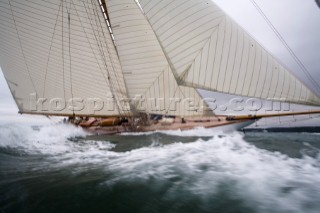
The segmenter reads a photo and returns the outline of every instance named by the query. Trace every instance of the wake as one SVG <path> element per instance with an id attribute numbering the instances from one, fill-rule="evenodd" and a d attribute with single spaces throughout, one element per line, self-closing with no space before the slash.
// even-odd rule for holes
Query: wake
<path id="1" fill-rule="evenodd" d="M 291 158 L 281 153 L 260 149 L 245 141 L 242 134 L 235 132 L 231 134 L 214 134 L 203 129 L 186 132 L 177 131 L 161 132 L 164 134 L 184 136 L 209 136 L 213 137 L 207 141 L 199 139 L 191 143 L 182 143 L 175 141 L 171 144 L 163 146 L 149 146 L 125 152 L 117 152 L 111 151 L 116 145 L 107 141 L 86 140 L 87 133 L 80 129 L 73 126 L 60 124 L 43 126 L 36 129 L 30 127 L 20 126 L 0 127 L 0 147 L 7 148 L 21 149 L 31 154 L 46 154 L 46 162 L 55 161 L 51 168 L 69 168 L 74 173 L 89 171 L 93 168 L 98 168 L 110 176 L 101 182 L 101 187 L 106 186 L 111 187 L 115 184 L 122 182 L 139 182 L 143 183 L 154 180 L 160 183 L 171 183 L 168 193 L 177 195 L 190 194 L 202 199 L 205 206 L 219 191 L 221 185 L 227 185 L 233 197 L 241 197 L 248 205 L 256 207 L 261 212 L 318 212 L 320 195 L 320 159 L 319 154 L 315 157 L 305 156 L 301 159 Z M 83 137 L 82 141 L 75 142 L 71 139 L 75 137 Z"/>

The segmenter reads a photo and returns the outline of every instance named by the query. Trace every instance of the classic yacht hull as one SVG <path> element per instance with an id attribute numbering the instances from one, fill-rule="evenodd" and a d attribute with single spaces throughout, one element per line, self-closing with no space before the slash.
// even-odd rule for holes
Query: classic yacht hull
<path id="1" fill-rule="evenodd" d="M 211 129 L 217 132 L 229 132 L 241 130 L 243 128 L 250 125 L 256 121 L 255 119 L 231 120 L 227 120 L 226 117 L 208 117 L 206 118 L 199 118 L 187 119 L 184 121 L 181 120 L 181 118 L 175 118 L 172 123 L 167 123 L 155 122 L 151 124 L 145 125 L 138 125 L 134 126 L 134 130 L 129 124 L 125 125 L 105 126 L 98 126 L 84 127 L 89 133 L 101 135 L 102 134 L 116 134 L 128 132 L 149 132 L 158 131 L 181 130 L 189 130 L 197 128 L 204 128 Z"/>

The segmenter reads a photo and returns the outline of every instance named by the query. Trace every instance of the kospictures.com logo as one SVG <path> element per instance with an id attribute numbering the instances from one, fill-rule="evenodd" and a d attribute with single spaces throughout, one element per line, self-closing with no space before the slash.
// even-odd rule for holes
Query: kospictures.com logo
<path id="1" fill-rule="evenodd" d="M 222 104 L 218 104 L 220 101 L 214 98 L 204 98 L 200 100 L 197 100 L 193 98 L 146 98 L 140 95 L 135 96 L 135 98 L 117 98 L 110 96 L 106 98 L 99 98 L 95 97 L 91 98 L 83 98 L 77 97 L 66 99 L 58 97 L 49 99 L 47 98 L 38 98 L 36 94 L 30 94 L 30 111 L 39 112 L 51 111 L 58 112 L 65 111 L 76 112 L 85 111 L 90 114 L 92 114 L 103 111 L 115 111 L 120 109 L 122 111 L 131 111 L 133 107 L 136 110 L 143 112 L 150 112 L 174 111 L 181 110 L 181 108 L 186 111 L 212 111 L 210 110 L 225 112 L 258 111 L 262 109 L 269 111 L 290 111 L 290 103 L 285 102 L 285 99 L 270 99 L 266 101 L 254 98 L 247 99 L 241 98 L 233 98 L 228 100 L 224 100 Z"/>

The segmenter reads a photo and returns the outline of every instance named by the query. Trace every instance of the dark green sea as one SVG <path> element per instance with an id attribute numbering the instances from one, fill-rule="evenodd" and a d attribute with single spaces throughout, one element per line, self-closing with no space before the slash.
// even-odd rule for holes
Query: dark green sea
<path id="1" fill-rule="evenodd" d="M 76 127 L 58 124 L 35 127 L 23 125 L 12 124 L 0 126 L 0 213 L 41 213 L 142 212 L 146 213 L 179 212 L 183 213 L 194 212 L 227 213 L 320 213 L 320 133 L 286 133 L 250 132 L 245 135 L 239 131 L 227 134 L 203 129 L 184 132 L 179 131 L 111 136 L 91 136 Z"/>

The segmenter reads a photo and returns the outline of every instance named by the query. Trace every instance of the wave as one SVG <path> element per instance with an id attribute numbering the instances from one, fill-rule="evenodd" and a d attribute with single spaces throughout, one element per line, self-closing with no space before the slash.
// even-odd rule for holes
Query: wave
<path id="1" fill-rule="evenodd" d="M 108 163 L 104 164 L 105 169 L 115 175 L 112 180 L 108 180 L 104 183 L 109 186 L 119 182 L 135 182 L 139 181 L 146 182 L 150 180 L 160 180 L 159 182 L 168 182 L 175 181 L 170 190 L 172 192 L 180 192 L 180 194 L 195 194 L 200 197 L 205 201 L 210 202 L 210 198 L 219 192 L 221 185 L 225 184 L 235 197 L 245 198 L 246 202 L 264 212 L 313 212 L 305 208 L 305 206 L 314 206 L 320 207 L 317 200 L 320 198 L 320 177 L 319 158 L 314 158 L 306 157 L 302 159 L 294 159 L 280 153 L 259 149 L 243 140 L 242 134 L 236 134 L 223 137 L 214 136 L 210 141 L 199 140 L 194 143 L 185 144 L 177 143 L 162 147 L 147 147 L 129 152 L 110 157 L 106 155 Z"/>
<path id="2" fill-rule="evenodd" d="M 120 135 L 133 136 L 150 135 L 158 133 L 174 136 L 191 137 L 195 137 L 193 136 L 200 137 L 211 137 L 215 135 L 224 134 L 226 134 L 224 132 L 220 130 L 215 130 L 213 127 L 212 129 L 208 128 L 199 127 L 189 130 L 165 130 L 161 131 L 145 132 L 135 132 L 123 133 Z M 233 134 L 232 132 L 228 134 Z"/>
<path id="3" fill-rule="evenodd" d="M 222 185 L 226 185 L 233 197 L 244 199 L 248 205 L 254 206 L 262 212 L 317 212 L 320 207 L 318 201 L 320 197 L 320 156 L 310 157 L 306 156 L 301 159 L 291 158 L 283 154 L 258 148 L 246 142 L 240 133 L 217 135 L 206 141 L 199 139 L 192 143 L 181 143 L 177 142 L 163 146 L 153 145 L 125 152 L 115 152 L 111 150 L 116 146 L 108 141 L 96 141 L 92 140 L 74 141 L 69 139 L 73 137 L 84 137 L 88 135 L 82 130 L 72 126 L 59 124 L 40 127 L 36 129 L 29 127 L 14 126 L 8 127 L 1 126 L 0 141 L 0 146 L 23 149 L 31 153 L 39 153 L 48 155 L 47 161 L 54 161 L 52 167 L 59 168 L 67 167 L 72 172 L 81 172 L 96 168 L 108 174 L 106 179 L 101 182 L 101 187 L 111 187 L 115 184 L 125 182 L 136 182 L 147 183 L 151 180 L 155 180 L 159 183 L 166 183 L 171 186 L 165 196 L 169 197 L 173 194 L 192 194 L 202 199 L 204 203 L 210 203 L 211 198 L 218 193 Z M 166 132 L 164 133 L 182 136 L 194 135 L 203 135 L 202 129 L 187 133 L 178 131 Z"/>
<path id="4" fill-rule="evenodd" d="M 8 148 L 15 149 L 32 154 L 32 153 L 51 154 L 53 155 L 70 151 L 70 143 L 69 138 L 78 137 L 84 137 L 88 134 L 80 128 L 78 128 L 72 125 L 65 124 L 59 123 L 61 124 L 50 124 L 42 126 L 33 126 L 21 124 L 0 125 L 0 147 L 4 148 Z"/>
<path id="5" fill-rule="evenodd" d="M 201 198 L 206 203 L 221 190 L 221 185 L 227 185 L 233 197 L 239 197 L 262 212 L 313 212 L 312 207 L 319 209 L 318 201 L 320 197 L 320 157 L 312 158 L 307 156 L 301 159 L 290 158 L 278 152 L 272 152 L 258 148 L 245 142 L 241 134 L 236 133 L 231 135 L 224 135 L 224 137 L 215 136 L 208 141 L 198 140 L 193 143 L 184 144 L 179 142 L 164 146 L 152 146 L 121 153 L 117 153 L 110 150 L 102 150 L 98 147 L 84 152 L 67 153 L 60 160 L 60 166 L 83 165 L 86 170 L 94 165 L 107 173 L 109 177 L 100 185 L 110 187 L 115 184 L 124 182 L 147 183 L 152 180 L 158 183 L 166 183 L 171 184 L 167 196 L 191 194 Z M 305 207 L 311 206 L 311 210 Z M 78 167 L 76 171 L 82 170 Z"/>

